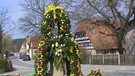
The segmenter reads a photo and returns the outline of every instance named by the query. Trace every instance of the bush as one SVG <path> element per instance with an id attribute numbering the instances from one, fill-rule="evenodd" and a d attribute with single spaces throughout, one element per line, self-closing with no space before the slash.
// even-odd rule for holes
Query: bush
<path id="1" fill-rule="evenodd" d="M 7 58 L 3 58 L 1 59 L 0 60 L 0 73 L 7 72 L 8 70 L 8 65 L 7 67 L 8 63 L 7 61 L 8 59 Z"/>

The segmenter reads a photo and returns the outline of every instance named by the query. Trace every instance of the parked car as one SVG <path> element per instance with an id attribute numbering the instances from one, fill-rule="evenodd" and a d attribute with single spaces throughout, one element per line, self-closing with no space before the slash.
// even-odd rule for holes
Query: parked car
<path id="1" fill-rule="evenodd" d="M 14 56 L 14 52 L 12 51 L 7 51 L 8 56 L 11 57 L 9 56 Z M 5 51 L 5 53 L 6 53 L 6 52 Z"/>
<path id="2" fill-rule="evenodd" d="M 29 55 L 23 55 L 22 59 L 23 61 L 30 60 L 31 60 Z"/>
<path id="3" fill-rule="evenodd" d="M 12 53 L 9 53 L 9 57 L 12 56 L 14 56 L 14 53 L 10 52 Z"/>
<path id="4" fill-rule="evenodd" d="M 23 53 L 20 53 L 19 57 L 21 60 L 23 56 L 27 54 Z"/>

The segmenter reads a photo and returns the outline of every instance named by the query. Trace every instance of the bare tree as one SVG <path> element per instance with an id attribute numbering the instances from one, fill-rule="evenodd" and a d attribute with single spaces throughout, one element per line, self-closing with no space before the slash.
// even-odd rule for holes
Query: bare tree
<path id="1" fill-rule="evenodd" d="M 4 9 L 0 9 L 0 59 L 2 56 L 2 52 L 3 54 L 2 49 L 2 38 L 3 40 L 2 36 L 4 29 L 3 31 L 4 26 L 8 23 L 9 19 L 8 14 L 8 10 Z"/>
<path id="2" fill-rule="evenodd" d="M 30 35 L 34 34 L 39 35 L 40 31 L 41 21 L 43 16 L 45 12 L 46 7 L 50 4 L 65 6 L 66 8 L 70 6 L 69 5 L 72 1 L 73 0 L 68 0 L 70 1 L 66 0 L 67 1 L 62 0 L 23 0 L 19 3 L 22 3 L 20 4 L 23 8 L 23 11 L 25 11 L 25 13 L 24 17 L 20 18 L 19 21 L 20 25 L 21 25 L 20 29 L 21 29 L 25 32 L 29 32 L 29 34 L 32 34 Z"/>
<path id="3" fill-rule="evenodd" d="M 130 20 L 132 20 L 134 12 L 134 8 L 135 2 L 134 0 L 99 0 L 22 0 L 21 5 L 26 13 L 24 17 L 19 19 L 21 26 L 22 24 L 21 29 L 23 29 L 25 31 L 30 31 L 28 32 L 36 34 L 35 33 L 39 34 L 40 33 L 39 28 L 40 30 L 41 20 L 42 18 L 45 12 L 44 12 L 46 8 L 49 4 L 53 4 L 62 6 L 63 7 L 68 11 L 70 15 L 71 23 L 75 22 L 76 23 L 88 18 L 95 18 L 101 19 L 94 24 L 97 24 L 97 26 L 99 22 L 102 23 L 106 24 L 108 28 L 109 27 L 112 31 L 114 33 L 108 36 L 116 36 L 117 40 L 117 44 L 118 48 L 120 54 L 123 54 L 123 49 L 122 44 L 124 35 L 126 31 L 131 24 L 133 25 L 133 23 L 130 23 L 129 25 Z"/>
<path id="4" fill-rule="evenodd" d="M 72 26 L 71 31 L 74 32 L 74 30 L 78 22 L 88 18 L 90 18 L 94 15 L 92 14 L 95 14 L 95 10 L 94 12 L 89 6 L 88 8 L 89 4 L 85 2 L 87 1 L 85 0 L 78 0 L 80 1 L 76 0 L 21 0 L 23 1 L 19 3 L 22 3 L 20 4 L 23 8 L 23 11 L 25 11 L 25 13 L 24 17 L 20 18 L 19 21 L 20 25 L 22 26 L 19 28 L 23 30 L 21 31 L 28 32 L 30 33 L 28 34 L 39 34 L 40 32 L 41 20 L 45 12 L 46 7 L 51 4 L 62 6 L 69 14 L 71 21 Z"/>
<path id="5" fill-rule="evenodd" d="M 87 2 L 89 5 L 89 7 L 93 8 L 96 13 L 92 16 L 95 17 L 96 17 L 100 19 L 100 20 L 95 23 L 96 24 L 98 25 L 98 23 L 102 23 L 106 25 L 109 29 L 110 28 L 113 33 L 114 34 L 110 36 L 115 36 L 117 38 L 117 42 L 118 50 L 120 54 L 123 54 L 123 48 L 122 46 L 123 42 L 123 38 L 126 31 L 130 26 L 134 24 L 133 21 L 132 22 L 133 24 L 129 23 L 131 24 L 128 23 L 132 20 L 133 16 L 134 12 L 135 1 L 133 0 L 87 0 Z"/>

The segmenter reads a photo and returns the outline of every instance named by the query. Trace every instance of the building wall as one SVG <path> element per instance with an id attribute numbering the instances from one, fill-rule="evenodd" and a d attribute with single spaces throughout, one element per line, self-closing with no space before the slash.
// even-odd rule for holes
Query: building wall
<path id="1" fill-rule="evenodd" d="M 37 49 L 40 37 L 36 36 L 31 36 L 33 37 L 26 38 L 26 44 L 27 54 L 31 57 L 29 58 L 34 59 L 35 52 Z"/>
<path id="2" fill-rule="evenodd" d="M 33 58 L 33 52 L 31 48 L 29 51 L 29 55 L 32 60 Z"/>
<path id="3" fill-rule="evenodd" d="M 85 31 L 83 31 L 75 33 L 75 37 L 74 37 L 78 44 L 80 50 L 85 54 L 96 54 L 96 51 L 95 51 L 92 43 Z"/>

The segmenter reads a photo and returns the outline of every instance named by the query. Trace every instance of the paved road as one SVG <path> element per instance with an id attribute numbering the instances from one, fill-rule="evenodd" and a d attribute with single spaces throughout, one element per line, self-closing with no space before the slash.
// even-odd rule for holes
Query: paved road
<path id="1" fill-rule="evenodd" d="M 18 59 L 18 57 L 13 57 L 11 58 L 10 58 L 12 62 L 13 65 L 16 65 L 24 67 L 30 67 L 30 68 L 34 66 L 34 63 L 31 61 L 22 61 L 22 59 Z"/>
<path id="2" fill-rule="evenodd" d="M 85 76 L 87 76 L 88 72 L 92 69 L 98 68 L 103 71 L 105 76 L 135 76 L 135 66 L 123 66 L 109 65 L 94 65 L 86 64 L 82 64 L 81 67 L 82 67 L 82 71 L 84 75 Z M 11 59 L 13 66 L 15 69 L 14 71 L 0 74 L 0 76 L 7 76 L 8 75 L 12 76 L 18 73 L 23 74 L 21 75 L 25 76 L 29 73 L 34 73 L 34 69 L 33 64 L 34 66 L 34 61 L 33 60 L 31 61 L 23 61 L 19 59 L 16 57 L 12 57 Z"/>
<path id="3" fill-rule="evenodd" d="M 34 61 L 33 60 L 31 61 L 23 61 L 20 59 L 17 58 L 19 57 L 14 56 L 9 59 L 11 60 L 14 70 L 12 72 L 8 72 L 0 74 L 0 76 L 14 76 L 16 74 L 23 74 L 21 75 L 25 76 L 30 73 L 34 73 Z"/>

